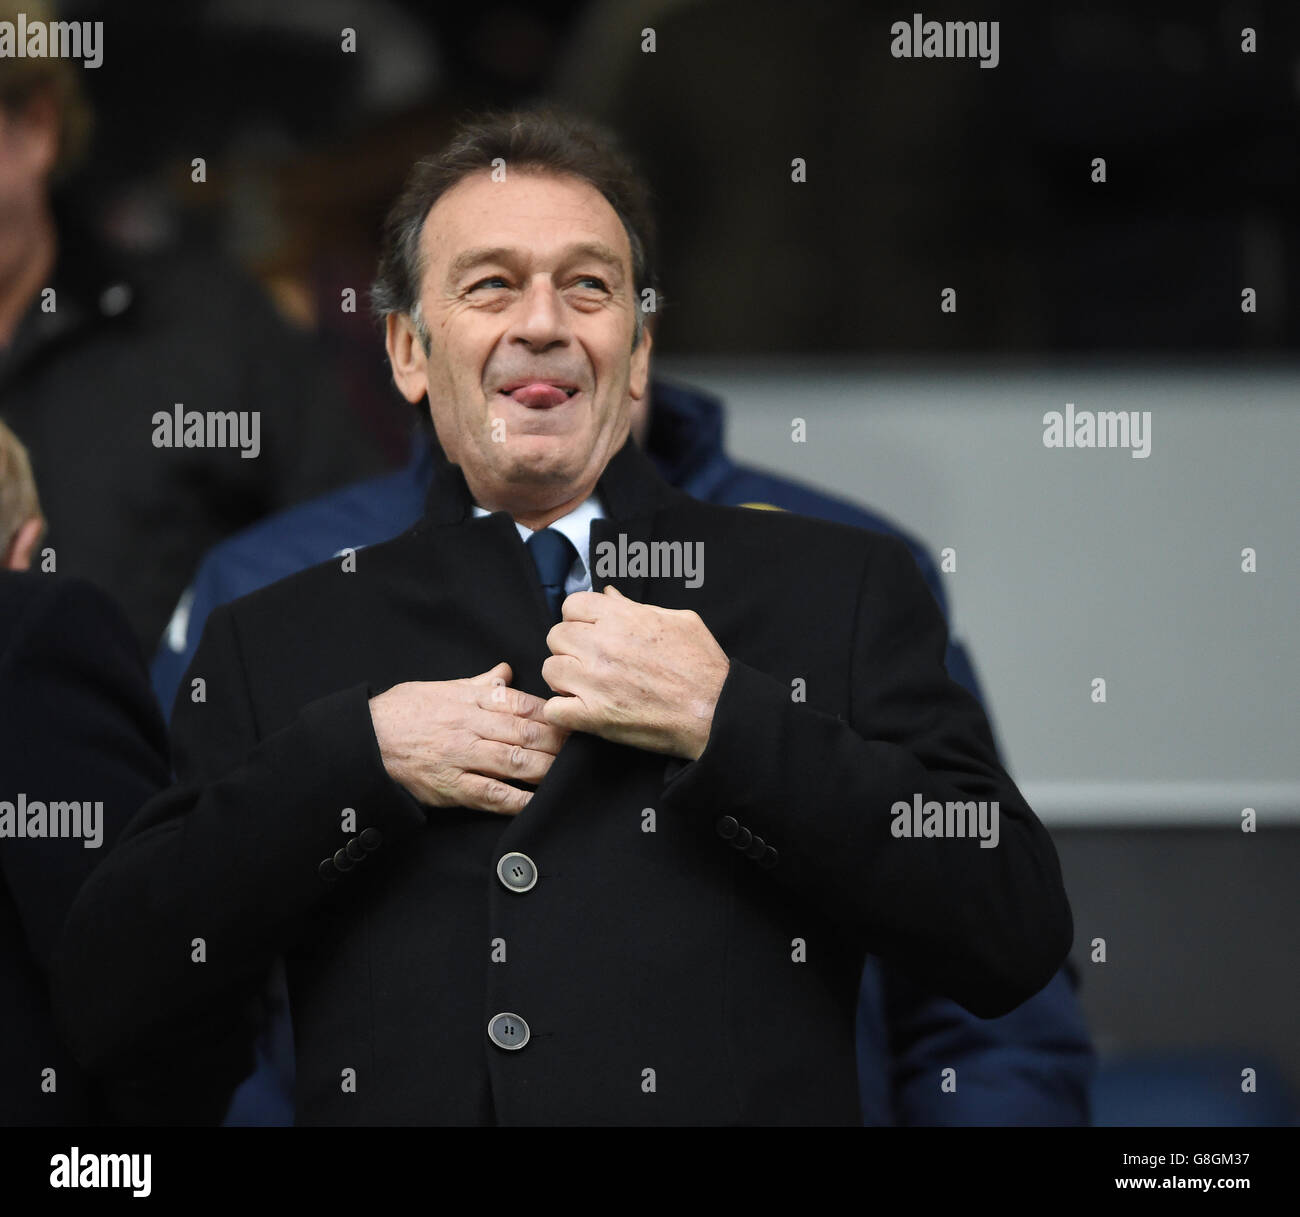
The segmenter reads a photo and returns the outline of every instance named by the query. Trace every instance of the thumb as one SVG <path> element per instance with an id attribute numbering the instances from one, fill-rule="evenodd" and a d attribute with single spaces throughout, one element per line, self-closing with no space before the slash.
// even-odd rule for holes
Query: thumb
<path id="1" fill-rule="evenodd" d="M 476 676 L 470 678 L 470 683 L 478 685 L 495 685 L 500 684 L 505 685 L 509 684 L 512 678 L 512 671 L 508 663 L 502 661 L 487 671 Z"/>

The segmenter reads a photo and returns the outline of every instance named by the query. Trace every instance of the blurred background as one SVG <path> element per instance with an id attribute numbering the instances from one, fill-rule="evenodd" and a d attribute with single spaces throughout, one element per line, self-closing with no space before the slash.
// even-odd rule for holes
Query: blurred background
<path id="1" fill-rule="evenodd" d="M 1181 1102 L 1187 1123 L 1241 1120 L 1240 1070 L 1258 1069 L 1257 1122 L 1294 1121 L 1300 1082 L 1300 756 L 1296 457 L 1300 455 L 1300 10 L 1290 0 L 996 3 L 924 16 L 1000 21 L 1000 63 L 891 58 L 889 25 L 913 11 L 854 0 L 611 0 L 452 4 L 332 0 L 68 1 L 61 17 L 105 21 L 104 65 L 78 73 L 94 123 L 82 161 L 56 188 L 60 208 L 114 247 L 146 256 L 179 249 L 240 266 L 309 348 L 364 441 L 347 479 L 407 462 L 412 432 L 366 306 L 381 219 L 414 158 L 441 145 L 458 118 L 478 108 L 553 99 L 612 125 L 647 173 L 657 202 L 666 307 L 655 337 L 656 373 L 723 398 L 731 454 L 873 507 L 958 562 L 944 576 L 953 620 L 978 670 L 1008 767 L 1056 838 L 1073 905 L 1082 1000 L 1104 1065 L 1094 1098 L 1097 1122 L 1141 1123 L 1153 1092 Z M 1041 416 L 1070 402 L 1081 410 L 1151 410 L 1151 455 L 1044 448 Z M 356 29 L 356 53 L 339 53 L 342 28 Z M 1258 551 L 1258 573 L 1241 572 L 1243 548 Z M 791 444 L 792 419 L 806 419 L 807 443 Z M 1246 807 L 1257 810 L 1258 833 L 1240 831 Z M 1106 704 L 1090 699 L 1096 676 L 1107 678 Z M 807 162 L 807 182 L 791 182 L 792 158 Z M 1258 50 L 1241 52 L 1245 26 L 1258 31 Z M 1106 158 L 1107 182 L 1092 181 L 1092 158 Z M 940 291 L 952 287 L 958 310 L 940 311 Z M 192 181 L 192 158 L 206 159 L 206 182 Z"/>

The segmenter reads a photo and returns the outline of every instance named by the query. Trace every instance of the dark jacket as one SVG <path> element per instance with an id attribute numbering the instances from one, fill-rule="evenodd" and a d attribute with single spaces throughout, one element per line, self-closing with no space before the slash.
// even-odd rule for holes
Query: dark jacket
<path id="1" fill-rule="evenodd" d="M 859 1002 L 857 1055 L 864 1123 L 873 1124 L 1087 1124 L 1089 1090 L 1096 1063 L 1070 960 L 1046 988 L 1002 1019 L 980 1020 L 953 1002 L 921 989 L 870 956 L 865 965 Z M 216 607 L 325 560 L 346 547 L 358 548 L 392 539 L 420 517 L 435 463 L 430 447 L 420 436 L 406 469 L 344 488 L 277 514 L 218 544 L 204 559 L 182 598 L 152 664 L 152 674 L 161 704 L 170 708 L 209 615 Z M 718 504 L 774 507 L 894 536 L 905 542 L 946 618 L 944 579 L 925 547 L 888 517 L 780 474 L 736 463 L 726 451 L 724 404 L 709 392 L 654 376 L 651 380 L 651 409 L 645 450 L 667 482 L 693 496 Z M 277 966 L 265 993 L 266 1029 L 258 1044 L 258 1068 L 236 1092 L 225 1120 L 237 1124 L 285 1124 L 293 1122 L 293 1044 L 282 968 Z M 970 656 L 959 639 L 950 633 L 944 664 L 953 680 L 984 701 Z M 933 1080 L 949 1067 L 958 1069 L 962 1083 L 956 1092 L 940 1090 Z"/>
<path id="2" fill-rule="evenodd" d="M 213 612 L 188 678 L 205 681 L 205 702 L 179 700 L 173 720 L 179 786 L 151 802 L 80 896 L 66 929 L 55 994 L 73 1046 L 88 1067 L 115 1073 L 208 1050 L 213 1081 L 253 1038 L 240 1016 L 278 955 L 286 958 L 297 1055 L 297 1121 L 310 1124 L 859 1124 L 861 1115 L 854 1065 L 854 1010 L 866 951 L 985 1018 L 1005 1014 L 1049 982 L 1069 951 L 1073 927 L 1052 842 L 999 764 L 982 709 L 943 669 L 947 629 L 905 546 L 887 537 L 778 512 L 745 511 L 702 504 L 669 487 L 629 440 L 597 486 L 607 512 L 591 539 L 702 542 L 707 572 L 698 590 L 672 579 L 616 578 L 630 598 L 698 611 L 732 660 L 704 755 L 689 764 L 574 733 L 526 811 L 511 820 L 463 809 L 426 811 L 385 774 L 367 700 L 398 681 L 469 676 L 505 658 L 519 687 L 542 696 L 547 607 L 528 553 L 506 513 L 473 519 L 463 475 L 441 460 L 422 522 L 397 540 L 362 551 L 353 573 L 330 561 Z M 892 804 L 922 800 L 999 800 L 1000 844 L 987 850 L 971 839 L 893 837 Z M 539 881 L 522 895 L 503 886 L 496 864 L 512 850 L 533 858 Z M 528 1021 L 531 1039 L 515 1052 L 488 1038 L 489 1020 L 506 1011 Z M 794 680 L 805 681 L 807 704 L 791 698 Z"/>
<path id="3" fill-rule="evenodd" d="M 89 1123 L 107 1115 L 100 1097 L 55 1033 L 47 991 L 50 960 L 67 912 L 85 878 L 108 853 L 124 826 L 146 801 L 169 783 L 169 765 L 164 725 L 147 680 L 143 659 L 120 610 L 101 592 L 84 581 L 57 576 L 0 571 L 0 805 L 0 992 L 4 996 L 0 1023 L 0 1123 L 12 1125 Z M 78 821 L 60 812 L 63 828 L 82 828 L 82 836 L 15 836 L 19 796 L 25 805 L 76 802 Z M 96 818 L 84 816 L 82 806 L 102 803 Z M 24 829 L 42 822 L 22 815 Z M 47 817 L 39 831 L 50 832 L 53 826 Z"/>

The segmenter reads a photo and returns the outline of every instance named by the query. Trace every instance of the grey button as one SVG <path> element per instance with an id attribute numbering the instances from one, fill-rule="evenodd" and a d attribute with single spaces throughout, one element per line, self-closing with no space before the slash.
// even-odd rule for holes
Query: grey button
<path id="1" fill-rule="evenodd" d="M 368 851 L 374 851 L 382 844 L 382 833 L 376 828 L 371 827 L 364 830 L 360 835 L 358 839 L 363 848 Z"/>
<path id="2" fill-rule="evenodd" d="M 348 856 L 345 848 L 340 848 L 333 856 L 333 861 L 336 868 L 340 871 L 345 872 L 351 869 L 356 864 Z"/>
<path id="3" fill-rule="evenodd" d="M 332 883 L 336 881 L 338 873 L 334 865 L 332 858 L 326 858 L 318 865 L 318 875 L 323 881 Z"/>
<path id="4" fill-rule="evenodd" d="M 497 865 L 497 874 L 503 885 L 510 890 L 521 893 L 528 891 L 536 885 L 538 875 L 536 865 L 526 854 L 513 852 L 502 856 Z"/>
<path id="5" fill-rule="evenodd" d="M 767 846 L 763 854 L 758 860 L 760 867 L 767 869 L 772 869 L 777 865 L 779 857 L 778 852 L 774 847 Z"/>
<path id="6" fill-rule="evenodd" d="M 354 839 L 347 842 L 346 851 L 349 857 L 355 861 L 363 859 L 366 855 L 366 852 L 361 845 L 358 840 Z"/>
<path id="7" fill-rule="evenodd" d="M 495 1044 L 503 1049 L 514 1050 L 521 1048 L 528 1042 L 530 1035 L 529 1027 L 524 1019 L 514 1013 L 499 1013 L 490 1020 L 488 1026 L 488 1035 Z"/>
<path id="8" fill-rule="evenodd" d="M 751 831 L 742 826 L 738 830 L 737 834 L 731 840 L 731 845 L 735 848 L 742 851 L 748 848 L 753 838 Z"/>
<path id="9" fill-rule="evenodd" d="M 728 814 L 718 819 L 715 826 L 718 835 L 725 839 L 729 840 L 735 836 L 740 826 L 738 820 Z"/>

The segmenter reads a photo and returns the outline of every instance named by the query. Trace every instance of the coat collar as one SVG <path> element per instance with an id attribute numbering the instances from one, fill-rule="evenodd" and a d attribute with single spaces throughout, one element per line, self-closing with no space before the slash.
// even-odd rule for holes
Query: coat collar
<path id="1" fill-rule="evenodd" d="M 666 483 L 653 463 L 630 436 L 622 448 L 612 457 L 598 480 L 596 491 L 602 502 L 606 519 L 613 522 L 622 522 L 648 516 L 682 495 Z M 427 523 L 435 525 L 457 524 L 473 518 L 473 501 L 461 469 L 447 458 L 436 438 L 431 437 L 432 459 L 432 477 L 426 498 L 424 518 Z"/>

